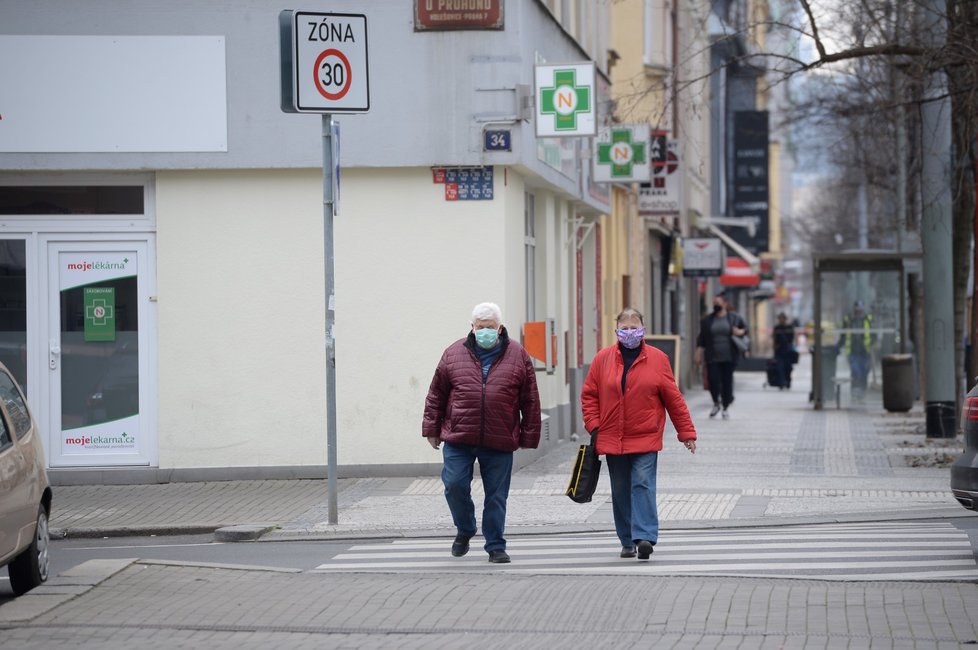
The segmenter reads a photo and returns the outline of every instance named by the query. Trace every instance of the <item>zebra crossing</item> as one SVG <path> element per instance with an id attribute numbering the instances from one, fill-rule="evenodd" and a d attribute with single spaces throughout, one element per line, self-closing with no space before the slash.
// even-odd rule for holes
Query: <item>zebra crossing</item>
<path id="1" fill-rule="evenodd" d="M 967 533 L 946 522 L 877 522 L 869 523 L 821 524 L 740 529 L 663 530 L 650 561 L 618 558 L 620 543 L 612 532 L 516 536 L 509 536 L 507 549 L 513 561 L 503 565 L 488 564 L 479 536 L 473 539 L 471 552 L 461 559 L 449 556 L 450 538 L 396 540 L 391 542 L 355 544 L 315 568 L 314 572 L 378 572 L 383 573 L 452 572 L 572 575 L 664 575 L 788 578 L 851 581 L 947 580 L 978 581 L 978 565 Z"/>

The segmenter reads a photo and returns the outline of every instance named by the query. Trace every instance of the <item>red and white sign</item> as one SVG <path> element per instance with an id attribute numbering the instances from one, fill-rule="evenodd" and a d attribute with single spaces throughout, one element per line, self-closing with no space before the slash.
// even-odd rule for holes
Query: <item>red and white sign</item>
<path id="1" fill-rule="evenodd" d="M 678 214 L 680 209 L 683 185 L 680 168 L 681 154 L 679 140 L 668 140 L 665 164 L 655 162 L 653 149 L 652 175 L 651 182 L 640 184 L 638 200 L 638 211 L 640 215 L 671 214 Z M 652 137 L 653 145 L 657 138 Z"/>
<path id="2" fill-rule="evenodd" d="M 720 277 L 720 282 L 722 286 L 745 287 L 756 287 L 760 282 L 760 278 L 759 274 L 753 272 L 749 263 L 738 257 L 728 257 L 725 263 L 724 272 Z"/>
<path id="3" fill-rule="evenodd" d="M 357 14 L 340 14 L 297 11 L 293 13 L 293 25 L 295 109 L 299 112 L 365 112 L 369 110 L 367 27 L 366 15 Z"/>

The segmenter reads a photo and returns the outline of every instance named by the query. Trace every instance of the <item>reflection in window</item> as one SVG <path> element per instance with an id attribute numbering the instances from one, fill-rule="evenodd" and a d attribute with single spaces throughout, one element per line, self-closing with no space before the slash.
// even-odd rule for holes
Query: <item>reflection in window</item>
<path id="1" fill-rule="evenodd" d="M 69 288 L 61 292 L 61 387 L 62 429 L 69 429 L 123 419 L 139 414 L 139 389 L 138 308 L 136 275 L 101 281 L 95 284 Z M 85 309 L 84 288 L 95 287 L 114 289 L 115 341 L 92 341 L 85 338 Z"/>
<path id="2" fill-rule="evenodd" d="M 29 432 L 31 425 L 30 416 L 25 402 L 13 382 L 10 376 L 5 373 L 0 372 L 0 399 L 4 404 L 10 417 L 15 432 L 18 437 L 24 436 Z"/>
<path id="3" fill-rule="evenodd" d="M 2 450 L 6 447 L 12 444 L 12 439 L 7 428 L 7 426 L 3 419 L 4 418 L 0 418 L 0 450 Z"/>
<path id="4" fill-rule="evenodd" d="M 26 327 L 27 305 L 26 242 L 22 239 L 0 239 L 0 361 L 8 368 L 22 388 L 27 391 L 27 369 L 26 348 L 27 338 Z"/>

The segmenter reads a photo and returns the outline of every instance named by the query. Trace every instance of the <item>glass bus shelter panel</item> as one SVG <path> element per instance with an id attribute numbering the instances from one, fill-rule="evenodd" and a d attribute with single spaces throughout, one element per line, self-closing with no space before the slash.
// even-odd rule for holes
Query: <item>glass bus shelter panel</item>
<path id="1" fill-rule="evenodd" d="M 821 282 L 821 320 L 822 400 L 825 405 L 845 408 L 852 405 L 882 403 L 881 356 L 901 352 L 900 290 L 900 273 L 895 271 L 851 271 L 847 272 L 823 272 Z"/>

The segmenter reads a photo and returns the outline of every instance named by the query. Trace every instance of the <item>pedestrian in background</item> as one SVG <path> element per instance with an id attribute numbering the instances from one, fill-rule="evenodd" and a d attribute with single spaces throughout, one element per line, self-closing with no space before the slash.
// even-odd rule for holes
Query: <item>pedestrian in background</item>
<path id="1" fill-rule="evenodd" d="M 793 365 L 797 362 L 797 349 L 795 345 L 795 328 L 788 320 L 787 315 L 783 311 L 777 315 L 777 323 L 774 328 L 773 337 L 774 356 L 778 366 L 780 381 L 779 387 L 790 388 Z"/>
<path id="2" fill-rule="evenodd" d="M 658 539 L 659 525 L 656 500 L 657 454 L 662 449 L 666 411 L 677 429 L 678 439 L 695 454 L 697 436 L 684 399 L 678 387 L 667 355 L 644 342 L 644 320 L 641 313 L 633 309 L 625 309 L 616 318 L 617 343 L 599 351 L 593 360 L 582 389 L 581 399 L 584 424 L 599 455 L 605 455 L 611 483 L 613 512 L 616 532 L 622 545 L 620 556 L 624 558 L 637 557 L 642 561 L 649 558 Z"/>
<path id="3" fill-rule="evenodd" d="M 694 360 L 694 365 L 698 368 L 706 362 L 708 386 L 714 404 L 709 415 L 712 418 L 722 411 L 723 420 L 729 418 L 729 406 L 734 402 L 734 370 L 740 355 L 740 350 L 734 342 L 733 337 L 745 337 L 747 333 L 747 325 L 741 316 L 729 309 L 723 293 L 718 293 L 713 299 L 713 312 L 701 320 Z"/>
<path id="4" fill-rule="evenodd" d="M 428 391 L 423 416 L 422 434 L 435 450 L 444 441 L 442 477 L 446 498 L 457 532 L 451 551 L 454 557 L 464 556 L 477 529 L 474 504 L 470 494 L 475 464 L 478 460 L 484 491 L 482 530 L 490 563 L 510 563 L 504 536 L 506 508 L 513 465 L 513 452 L 519 448 L 536 448 L 539 443 L 541 424 L 540 403 L 532 360 L 524 349 L 509 337 L 498 306 L 493 303 L 480 303 L 473 309 L 469 334 L 448 347 L 441 357 Z"/>
<path id="5" fill-rule="evenodd" d="M 872 349 L 877 337 L 872 331 L 872 315 L 867 313 L 861 300 L 856 300 L 853 306 L 852 312 L 843 318 L 843 337 L 842 346 L 850 364 L 851 386 L 853 397 L 857 400 L 863 399 L 867 385 L 867 380 L 871 367 Z"/>

